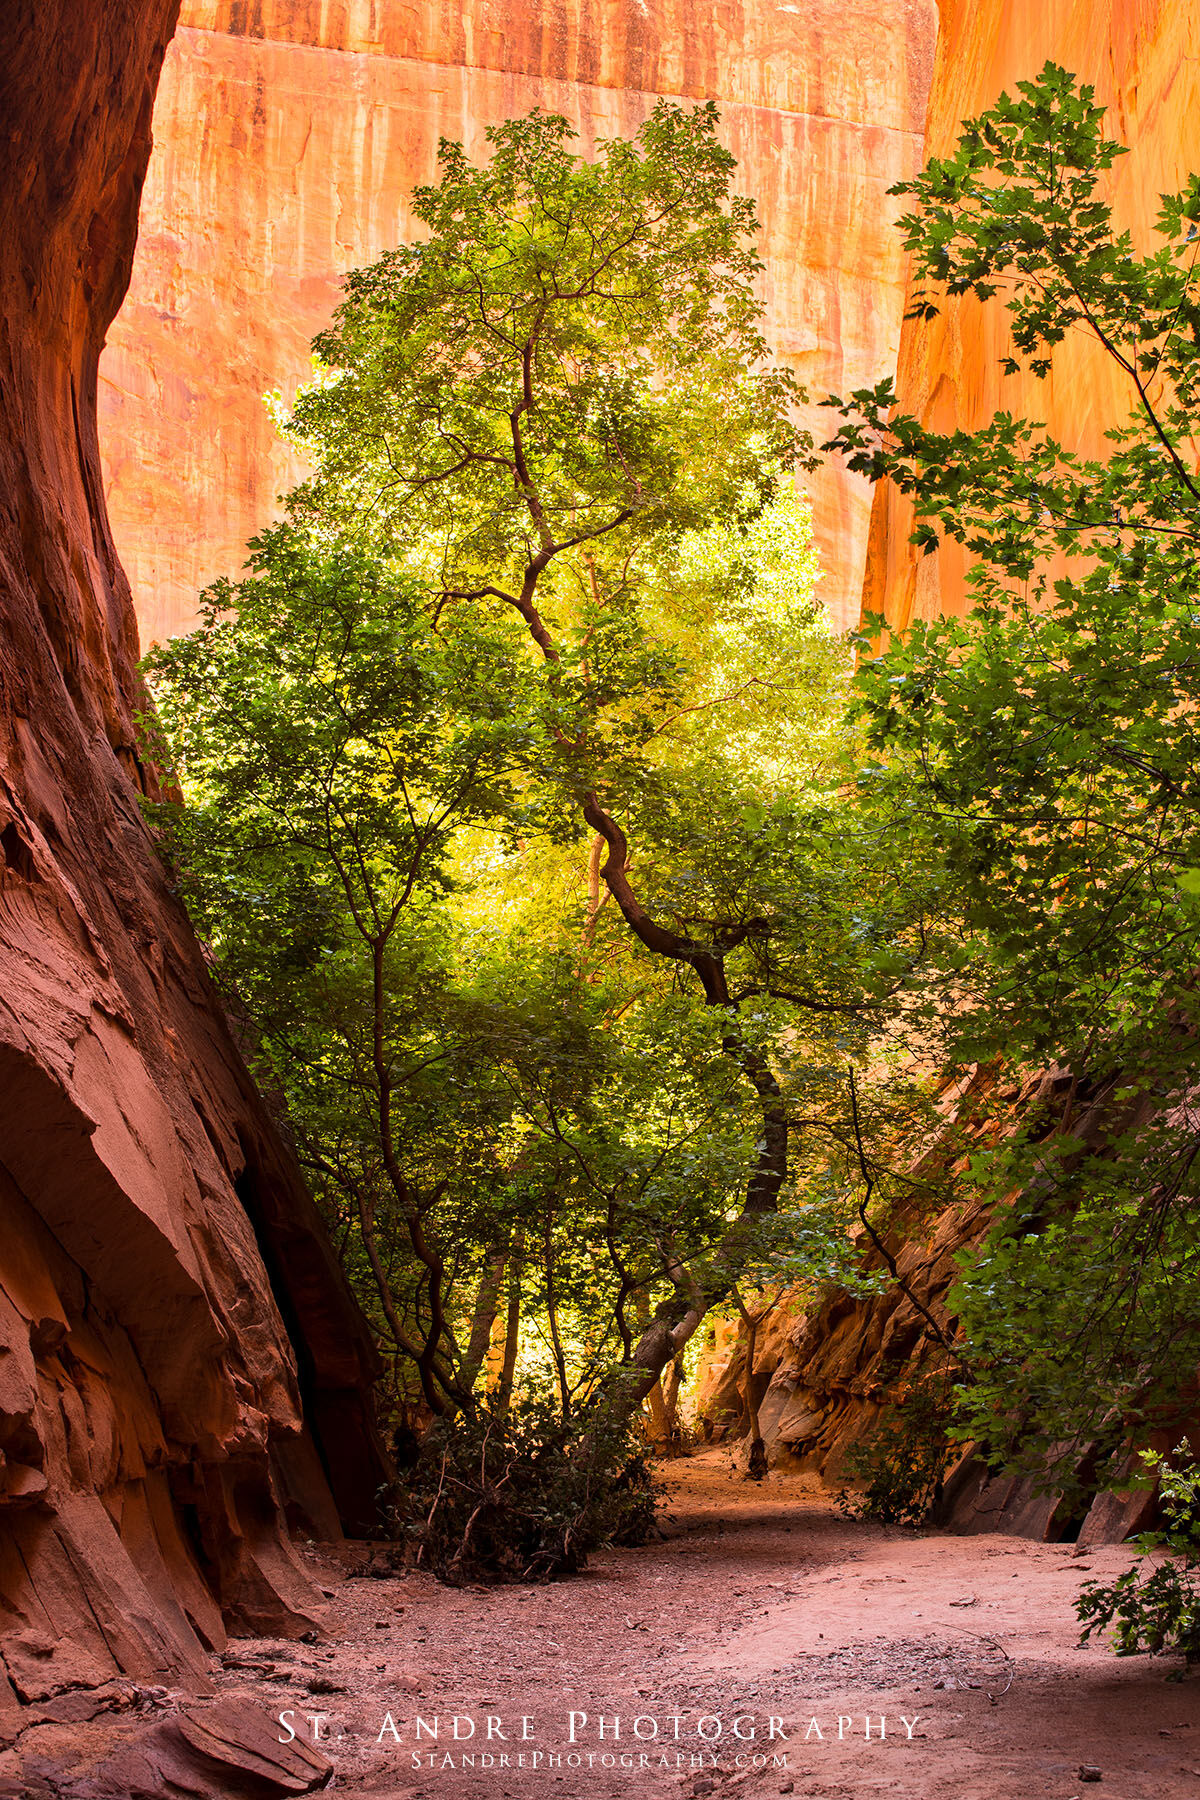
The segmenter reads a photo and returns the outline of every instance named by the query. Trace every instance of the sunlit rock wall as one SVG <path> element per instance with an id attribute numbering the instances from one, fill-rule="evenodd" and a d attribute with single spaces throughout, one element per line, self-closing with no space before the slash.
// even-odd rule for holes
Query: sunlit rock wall
<path id="1" fill-rule="evenodd" d="M 657 94 L 721 102 L 724 138 L 742 163 L 741 185 L 759 200 L 771 339 L 817 399 L 893 368 L 900 325 L 903 268 L 885 189 L 918 167 L 934 31 L 933 0 L 805 0 L 803 5 L 727 0 L 461 0 L 421 6 L 395 0 L 186 0 L 160 89 L 133 281 L 101 366 L 101 431 L 111 518 L 147 642 L 187 626 L 204 583 L 241 567 L 244 545 L 295 475 L 260 402 L 268 388 L 291 390 L 308 369 L 308 341 L 331 317 L 341 274 L 407 235 L 411 186 L 434 177 L 438 136 L 462 137 L 479 154 L 487 124 L 542 104 L 571 116 L 584 138 L 634 131 Z M 828 466 L 811 484 L 829 607 L 840 622 L 857 612 L 871 495 L 841 470 Z M 819 437 L 827 422 L 813 407 L 809 421 Z"/>
<path id="2" fill-rule="evenodd" d="M 10 0 L 0 12 L 0 712 L 0 1747 L 20 1729 L 23 1705 L 118 1674 L 195 1685 L 228 1626 L 300 1633 L 322 1604 L 291 1551 L 284 1512 L 318 1530 L 338 1531 L 327 1474 L 351 1523 L 368 1523 L 381 1470 L 365 1401 L 374 1352 L 297 1172 L 246 1072 L 192 931 L 138 809 L 138 794 L 154 784 L 136 749 L 137 635 L 129 591 L 109 534 L 101 486 L 95 409 L 98 349 L 128 280 L 156 79 L 174 20 L 175 0 Z"/>
<path id="3" fill-rule="evenodd" d="M 1189 172 L 1200 168 L 1200 9 L 1193 0 L 938 0 L 941 20 L 926 138 L 929 155 L 951 149 L 963 119 L 988 108 L 1002 90 L 1037 73 L 1049 57 L 1095 85 L 1098 99 L 1109 108 L 1106 132 L 1130 146 L 1132 154 L 1117 160 L 1110 187 L 1118 228 L 1129 227 L 1141 248 L 1151 245 L 1159 194 L 1180 188 Z M 1080 336 L 1060 348 L 1051 378 L 1044 383 L 1022 376 L 1005 377 L 999 364 L 1009 345 L 1003 308 L 966 298 L 949 302 L 941 318 L 905 324 L 896 385 L 904 407 L 939 429 L 977 426 L 1002 408 L 1044 420 L 1054 434 L 1086 455 L 1103 450 L 1103 432 L 1129 412 L 1129 391 L 1112 364 Z M 873 510 L 864 606 L 899 623 L 964 606 L 964 552 L 956 545 L 917 561 L 908 543 L 912 510 L 888 488 L 879 488 Z"/>

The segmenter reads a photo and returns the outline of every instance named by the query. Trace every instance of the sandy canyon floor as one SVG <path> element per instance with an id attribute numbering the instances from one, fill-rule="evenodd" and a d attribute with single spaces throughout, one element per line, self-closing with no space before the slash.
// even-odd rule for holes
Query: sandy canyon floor
<path id="1" fill-rule="evenodd" d="M 353 1556 L 321 1570 L 331 1597 L 330 1640 L 313 1646 L 241 1641 L 226 1660 L 220 1688 L 255 1695 L 309 1736 L 313 1714 L 336 1769 L 334 1789 L 369 1800 L 523 1800 L 533 1796 L 794 1795 L 796 1800 L 1030 1800 L 1034 1797 L 1157 1800 L 1200 1795 L 1200 1671 L 1169 1681 L 1172 1663 L 1078 1647 L 1072 1602 L 1084 1579 L 1114 1574 L 1131 1560 L 1120 1545 L 1087 1552 L 995 1536 L 957 1537 L 848 1523 L 811 1479 L 773 1475 L 760 1487 L 733 1475 L 721 1451 L 667 1466 L 662 1543 L 598 1556 L 584 1576 L 547 1587 L 451 1590 L 420 1574 L 374 1576 Z"/>
<path id="2" fill-rule="evenodd" d="M 326 1791 L 365 1800 L 653 1800 L 760 1800 L 785 1795 L 804 1800 L 1180 1800 L 1200 1796 L 1200 1673 L 1143 1657 L 1118 1660 L 1101 1647 L 1078 1648 L 1072 1603 L 1084 1579 L 1115 1574 L 1131 1560 L 1121 1545 L 1087 1551 L 996 1536 L 965 1537 L 849 1523 L 811 1478 L 773 1475 L 762 1486 L 746 1483 L 719 1450 L 666 1466 L 661 1542 L 598 1556 L 582 1576 L 548 1586 L 450 1589 L 418 1571 L 395 1572 L 388 1551 L 365 1546 L 304 1551 L 329 1600 L 325 1635 L 308 1642 L 240 1638 L 212 1666 L 216 1701 L 253 1701 L 260 1732 L 311 1741 L 315 1729 L 334 1770 Z M 135 1695 L 123 1715 L 32 1726 L 0 1761 L 0 1795 L 126 1794 L 110 1782 L 57 1785 L 53 1769 L 138 1739 L 185 1699 L 158 1689 Z"/>

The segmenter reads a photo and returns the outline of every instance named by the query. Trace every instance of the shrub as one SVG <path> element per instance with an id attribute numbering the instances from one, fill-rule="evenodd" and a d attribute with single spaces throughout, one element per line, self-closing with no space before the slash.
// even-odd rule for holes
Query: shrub
<path id="1" fill-rule="evenodd" d="M 837 1497 L 839 1507 L 846 1516 L 883 1523 L 919 1524 L 939 1497 L 948 1453 L 947 1428 L 952 1407 L 951 1393 L 940 1381 L 915 1389 L 893 1405 L 870 1438 L 849 1450 L 844 1463 L 847 1476 L 864 1485 L 856 1492 L 844 1487 Z"/>
<path id="2" fill-rule="evenodd" d="M 557 1410 L 543 1401 L 527 1400 L 504 1410 L 485 1405 L 472 1415 L 436 1421 L 425 1438 L 408 1486 L 397 1528 L 414 1548 L 416 1561 L 453 1586 L 472 1581 L 548 1579 L 583 1569 L 589 1552 L 605 1543 L 644 1543 L 652 1530 L 656 1500 L 643 1444 L 639 1447 L 630 1424 L 606 1428 L 584 1414 L 564 1422 Z"/>
<path id="3" fill-rule="evenodd" d="M 1143 1575 L 1144 1563 L 1134 1564 L 1108 1586 L 1092 1581 L 1083 1586 L 1075 1608 L 1083 1627 L 1079 1641 L 1084 1644 L 1094 1633 L 1111 1627 L 1112 1645 L 1116 1655 L 1180 1653 L 1188 1663 L 1200 1661 L 1200 1585 L 1190 1572 L 1200 1566 L 1200 1465 L 1185 1437 L 1175 1451 L 1176 1462 L 1149 1450 L 1141 1453 L 1148 1471 L 1159 1478 L 1163 1525 L 1135 1539 L 1140 1558 L 1165 1550 L 1169 1558 L 1157 1564 L 1149 1575 Z"/>

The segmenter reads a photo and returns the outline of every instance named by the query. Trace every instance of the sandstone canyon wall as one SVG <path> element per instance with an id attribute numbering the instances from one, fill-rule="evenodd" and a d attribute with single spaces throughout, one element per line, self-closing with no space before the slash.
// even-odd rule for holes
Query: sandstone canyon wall
<path id="1" fill-rule="evenodd" d="M 939 0 L 940 29 L 926 134 L 927 153 L 944 154 L 954 145 L 961 122 L 992 105 L 1001 91 L 1036 74 L 1049 57 L 1095 86 L 1098 100 L 1107 107 L 1106 133 L 1128 145 L 1132 153 L 1116 162 L 1109 190 L 1118 229 L 1130 228 L 1139 247 L 1149 248 L 1160 193 L 1178 190 L 1190 172 L 1200 168 L 1200 10 L 1192 0 Z M 1129 395 L 1111 362 L 1081 337 L 1060 348 L 1049 380 L 1003 375 L 999 362 L 1009 347 L 1003 308 L 965 298 L 948 302 L 939 318 L 905 323 L 895 384 L 903 407 L 940 430 L 977 427 L 1002 408 L 1045 421 L 1053 434 L 1086 456 L 1103 450 L 1103 432 L 1129 411 Z M 907 541 L 913 519 L 908 503 L 885 486 L 875 494 L 863 605 L 899 624 L 964 606 L 965 554 L 953 544 L 917 561 Z"/>
<path id="2" fill-rule="evenodd" d="M 947 1352 L 959 1327 L 949 1297 L 959 1274 L 958 1257 L 977 1248 L 991 1224 L 990 1210 L 972 1195 L 930 1220 L 897 1219 L 885 1241 L 899 1279 L 871 1297 L 857 1298 L 839 1290 L 777 1306 L 758 1336 L 752 1373 L 761 1433 L 771 1465 L 814 1472 L 835 1488 L 856 1483 L 853 1453 L 862 1446 L 878 1450 L 880 1433 L 896 1452 L 910 1400 L 943 1394 L 954 1370 Z M 1052 1541 L 1117 1542 L 1146 1527 L 1154 1512 L 1154 1494 L 1144 1489 L 1105 1491 L 1081 1502 L 1047 1490 L 1030 1476 L 993 1476 L 968 1446 L 952 1454 L 933 1514 L 938 1522 L 964 1532 L 1000 1532 Z M 747 1462 L 746 1340 L 733 1321 L 717 1321 L 711 1348 L 702 1360 L 694 1401 L 696 1416 L 710 1434 L 739 1441 L 734 1455 Z M 987 1111 L 973 1126 L 978 1146 L 993 1142 L 1032 1108 L 1054 1108 L 1074 1084 L 1057 1070 L 1004 1087 L 977 1075 L 974 1086 L 989 1097 Z M 1104 1107 L 1098 1103 L 1077 1115 L 1073 1128 L 1085 1142 L 1107 1129 Z M 885 1260 L 864 1232 L 855 1242 L 865 1271 L 882 1272 Z M 915 1172 L 933 1174 L 943 1153 L 936 1142 Z M 1078 1469 L 1085 1471 L 1094 1446 L 1080 1447 Z"/>
<path id="3" fill-rule="evenodd" d="M 1052 59 L 1093 84 L 1108 110 L 1107 131 L 1132 149 L 1113 170 L 1111 192 L 1118 229 L 1128 227 L 1142 247 L 1149 245 L 1160 192 L 1175 190 L 1200 163 L 1200 11 L 1188 0 L 939 0 L 940 25 L 926 134 L 929 155 L 951 149 L 962 123 Z M 804 1316 L 781 1309 L 764 1335 L 756 1363 L 763 1433 L 774 1455 L 841 1481 L 848 1450 L 870 1437 L 897 1397 L 914 1386 L 938 1356 L 913 1303 L 896 1287 L 874 1300 L 831 1297 Z M 1082 339 L 1061 347 L 1047 382 L 1003 374 L 999 363 L 1010 347 L 1002 308 L 964 299 L 948 300 L 939 318 L 904 323 L 896 382 L 901 405 L 941 430 L 977 426 L 1003 407 L 1038 418 L 1083 455 L 1102 452 L 1104 431 L 1128 411 L 1128 395 L 1111 364 Z M 1146 1494 L 1099 1495 L 1082 1521 L 1072 1517 L 1055 1494 L 1037 1494 L 1028 1481 L 985 1480 L 983 1470 L 966 1456 L 948 1481 L 944 1517 L 960 1527 L 1056 1537 L 1079 1530 L 1083 1541 L 1120 1538 L 1141 1527 L 1151 1500 Z M 884 613 L 896 626 L 966 605 L 964 557 L 953 543 L 917 560 L 908 541 L 913 516 L 907 502 L 884 484 L 874 498 L 863 610 Z M 951 1212 L 895 1250 L 905 1282 L 944 1325 L 955 1256 L 975 1244 L 987 1228 L 987 1215 L 973 1208 Z M 745 1346 L 737 1335 L 720 1343 L 704 1369 L 700 1407 L 742 1432 Z"/>
<path id="4" fill-rule="evenodd" d="M 123 1673 L 152 1680 L 200 1681 L 205 1647 L 219 1647 L 230 1624 L 300 1632 L 319 1601 L 290 1552 L 282 1508 L 322 1530 L 338 1530 L 321 1454 L 347 1520 L 362 1523 L 381 1473 L 365 1403 L 373 1352 L 303 1188 L 242 1064 L 196 943 L 139 815 L 137 791 L 151 780 L 135 748 L 137 634 L 131 601 L 106 522 L 96 425 L 98 352 L 128 282 L 155 86 L 178 0 L 11 0 L 0 16 L 0 113 L 5 125 L 0 186 L 0 1744 L 14 1732 L 21 1704 Z M 280 1312 L 298 1323 L 299 1367 Z"/>
<path id="5" fill-rule="evenodd" d="M 147 642 L 187 626 L 204 583 L 241 568 L 244 544 L 297 473 L 274 436 L 260 397 L 307 375 L 309 341 L 335 307 L 341 275 L 406 235 L 411 186 L 434 177 L 438 136 L 459 137 L 480 154 L 487 124 L 540 104 L 571 116 L 583 137 L 634 131 L 657 95 L 720 101 L 725 139 L 742 163 L 741 184 L 759 199 L 770 337 L 817 399 L 893 368 L 900 323 L 903 269 L 886 187 L 917 169 L 934 31 L 933 0 L 806 0 L 803 6 L 747 0 L 452 0 L 417 6 L 396 0 L 186 0 L 163 75 L 133 283 L 102 362 L 101 429 L 110 513 Z M 811 484 L 828 604 L 840 622 L 856 615 L 870 506 L 869 490 L 831 466 Z M 818 439 L 828 432 L 814 405 L 808 419 Z"/>

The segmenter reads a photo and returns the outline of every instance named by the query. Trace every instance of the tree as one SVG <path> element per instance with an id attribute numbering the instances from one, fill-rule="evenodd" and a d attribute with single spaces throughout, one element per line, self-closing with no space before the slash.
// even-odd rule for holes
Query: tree
<path id="1" fill-rule="evenodd" d="M 788 1108 L 766 1047 L 743 1022 L 746 1001 L 769 1002 L 789 976 L 789 933 L 774 930 L 776 849 L 802 834 L 788 795 L 777 817 L 749 796 L 741 817 L 713 804 L 712 768 L 693 771 L 694 792 L 673 771 L 670 804 L 646 750 L 670 717 L 696 703 L 680 678 L 684 636 L 699 624 L 679 608 L 680 547 L 688 533 L 747 528 L 804 448 L 788 421 L 791 380 L 767 361 L 754 289 L 753 205 L 728 193 L 733 161 L 716 143 L 714 107 L 685 111 L 660 103 L 633 143 L 606 142 L 590 164 L 568 153 L 566 121 L 537 113 L 494 130 L 490 165 L 472 170 L 458 146 L 443 145 L 443 180 L 414 203 L 429 236 L 350 278 L 334 329 L 315 346 L 329 373 L 297 402 L 290 429 L 318 470 L 292 502 L 296 518 L 349 523 L 392 545 L 436 546 L 433 618 L 468 608 L 516 613 L 543 663 L 547 790 L 560 830 L 586 826 L 604 846 L 600 877 L 641 950 L 681 972 L 720 1018 L 721 1048 L 755 1098 L 759 1147 L 740 1214 L 700 1277 L 663 1236 L 659 1267 L 675 1294 L 632 1352 L 628 1404 L 651 1386 L 737 1271 L 756 1218 L 774 1211 L 788 1174 Z M 674 825 L 686 847 L 657 895 L 632 880 L 631 818 L 662 843 Z M 731 989 L 729 960 L 740 952 L 748 979 Z M 765 687 L 769 671 L 759 666 L 742 686 Z"/>
<path id="2" fill-rule="evenodd" d="M 627 1414 L 768 1240 L 808 1174 L 829 1185 L 829 1120 L 872 1011 L 892 1004 L 923 935 L 921 911 L 877 832 L 846 840 L 845 652 L 819 620 L 806 512 L 786 482 L 807 448 L 788 420 L 794 384 L 769 362 L 761 335 L 752 203 L 730 193 L 733 161 L 715 140 L 716 111 L 659 105 L 633 142 L 610 141 L 587 163 L 569 152 L 566 121 L 539 113 L 494 129 L 486 168 L 444 143 L 441 180 L 414 201 L 427 237 L 356 273 L 287 429 L 315 467 L 258 545 L 248 580 L 214 592 L 200 632 L 152 657 L 149 671 L 192 809 L 171 826 L 191 900 L 249 1014 L 388 1344 L 415 1366 L 430 1409 L 468 1407 L 499 1310 L 570 1411 L 580 1393 Z M 638 1295 L 656 1301 L 648 1327 L 637 1326 Z"/>
<path id="3" fill-rule="evenodd" d="M 974 556 L 969 616 L 915 624 L 902 640 L 875 619 L 862 643 L 859 702 L 874 761 L 859 784 L 870 805 L 939 861 L 962 926 L 924 966 L 930 1012 L 940 1012 L 947 1071 L 991 1063 L 1015 1074 L 1053 1067 L 1050 1099 L 1016 1122 L 971 1116 L 970 1173 L 999 1209 L 989 1242 L 965 1269 L 958 1292 L 972 1377 L 962 1418 L 998 1461 L 1039 1470 L 1062 1484 L 1091 1487 L 1119 1477 L 1129 1441 L 1180 1419 L 1200 1352 L 1200 1265 L 1193 1088 L 1200 930 L 1196 621 L 1200 582 L 1200 479 L 1196 454 L 1200 369 L 1200 307 L 1195 268 L 1200 179 L 1161 201 L 1157 248 L 1143 254 L 1114 227 L 1101 182 L 1123 148 L 1105 137 L 1093 92 L 1054 64 L 964 128 L 957 150 L 899 189 L 916 200 L 902 224 L 919 285 L 914 312 L 931 317 L 949 294 L 1006 306 L 1013 347 L 1005 367 L 1047 377 L 1057 345 L 1081 332 L 1123 375 L 1131 407 L 1103 458 L 1082 456 L 1035 421 L 1002 412 L 978 431 L 933 432 L 900 409 L 888 382 L 850 397 L 835 443 L 856 469 L 912 495 L 923 553 L 952 537 Z"/>
<path id="4" fill-rule="evenodd" d="M 761 1304 L 750 1310 L 736 1286 L 732 1289 L 732 1297 L 744 1330 L 744 1381 L 743 1402 L 746 1410 L 748 1445 L 747 1479 L 763 1480 L 768 1468 L 766 1446 L 761 1433 L 755 1366 L 759 1329 L 783 1299 L 783 1291 L 778 1291 L 768 1298 L 764 1294 Z"/>
<path id="5" fill-rule="evenodd" d="M 252 579 L 210 592 L 197 632 L 153 653 L 147 662 L 164 731 L 193 803 L 167 817 L 191 905 L 211 938 L 223 980 L 250 1017 L 274 1083 L 283 1085 L 302 1160 L 328 1198 L 343 1235 L 352 1223 L 386 1346 L 412 1360 L 426 1401 L 437 1412 L 460 1387 L 451 1327 L 449 1243 L 495 1243 L 507 1185 L 504 1099 L 463 1075 L 488 1022 L 470 1019 L 447 991 L 446 932 L 439 911 L 451 884 L 451 840 L 465 825 L 511 809 L 529 739 L 509 714 L 522 672 L 512 664 L 507 695 L 495 686 L 512 646 L 486 628 L 429 633 L 421 592 L 410 578 L 342 541 L 318 545 L 286 523 L 264 534 L 254 554 Z M 430 1231 L 450 1156 L 474 1176 L 453 1230 Z M 399 1267 L 380 1213 L 402 1220 L 409 1261 Z"/>

